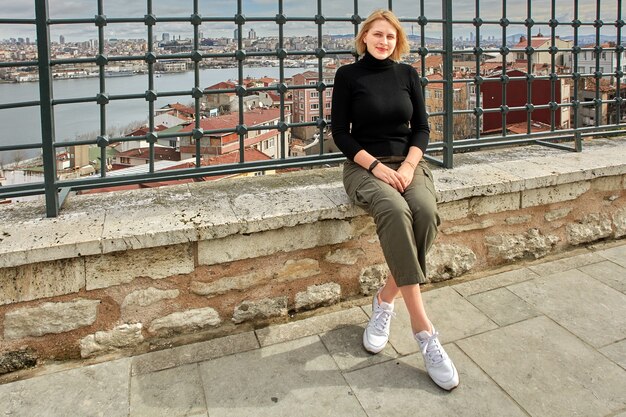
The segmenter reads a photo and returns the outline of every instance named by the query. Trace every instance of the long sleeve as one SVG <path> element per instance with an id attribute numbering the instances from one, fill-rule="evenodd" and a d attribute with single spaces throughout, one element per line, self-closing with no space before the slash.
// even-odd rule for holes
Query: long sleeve
<path id="1" fill-rule="evenodd" d="M 352 104 L 351 93 L 349 83 L 344 74 L 344 67 L 340 67 L 337 71 L 335 76 L 333 89 L 331 119 L 331 128 L 334 141 L 337 146 L 344 154 L 348 159 L 353 160 L 355 155 L 364 148 L 353 138 L 350 132 L 351 119 L 351 108 Z"/>
<path id="2" fill-rule="evenodd" d="M 413 107 L 413 111 L 410 122 L 411 130 L 409 141 L 410 146 L 415 146 L 422 150 L 425 154 L 429 141 L 429 137 L 430 131 L 428 122 L 428 118 L 423 97 L 419 75 L 414 67 L 410 67 L 411 91 L 411 100 Z"/>

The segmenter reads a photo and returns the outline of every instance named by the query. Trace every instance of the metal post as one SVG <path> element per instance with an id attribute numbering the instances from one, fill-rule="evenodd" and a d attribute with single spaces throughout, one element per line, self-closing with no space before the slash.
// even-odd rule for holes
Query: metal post
<path id="1" fill-rule="evenodd" d="M 40 104 L 43 161 L 44 165 L 44 173 L 46 212 L 47 217 L 57 217 L 59 212 L 59 202 L 57 186 L 55 141 L 54 114 L 52 103 L 53 95 L 50 59 L 50 36 L 48 22 L 48 0 L 36 0 L 35 4 L 39 76 Z"/>
<path id="2" fill-rule="evenodd" d="M 442 5 L 443 29 L 443 45 L 445 52 L 443 58 L 443 97 L 444 101 L 443 130 L 443 163 L 446 168 L 453 168 L 453 113 L 454 109 L 453 102 L 453 58 L 452 53 L 453 49 L 452 10 L 452 0 L 444 0 Z"/>

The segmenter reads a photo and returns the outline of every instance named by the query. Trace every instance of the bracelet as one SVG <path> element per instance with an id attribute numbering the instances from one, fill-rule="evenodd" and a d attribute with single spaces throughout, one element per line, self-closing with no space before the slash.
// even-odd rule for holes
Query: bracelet
<path id="1" fill-rule="evenodd" d="M 405 163 L 409 164 L 414 170 L 416 169 L 416 165 L 411 162 L 407 160 L 404 160 L 402 163 L 402 164 Z"/>
<path id="2" fill-rule="evenodd" d="M 381 162 L 377 159 L 375 159 L 371 164 L 368 169 L 369 172 L 372 173 L 373 169 Z"/>

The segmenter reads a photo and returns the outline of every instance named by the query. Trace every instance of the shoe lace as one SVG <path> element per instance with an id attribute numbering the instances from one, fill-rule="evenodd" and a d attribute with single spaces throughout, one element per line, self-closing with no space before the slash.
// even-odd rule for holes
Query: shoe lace
<path id="1" fill-rule="evenodd" d="M 374 312 L 374 321 L 373 326 L 376 331 L 385 334 L 388 332 L 389 324 L 391 317 L 395 317 L 396 313 L 392 311 L 381 308 L 377 308 Z"/>
<path id="2" fill-rule="evenodd" d="M 421 350 L 424 357 L 433 365 L 439 364 L 444 361 L 445 357 L 444 356 L 443 350 L 438 339 L 439 333 L 436 331 L 424 341 L 421 344 Z"/>

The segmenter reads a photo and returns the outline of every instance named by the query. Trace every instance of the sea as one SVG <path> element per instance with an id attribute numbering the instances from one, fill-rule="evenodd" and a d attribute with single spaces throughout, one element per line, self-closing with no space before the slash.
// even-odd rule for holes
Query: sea
<path id="1" fill-rule="evenodd" d="M 56 142 L 65 142 L 77 139 L 93 139 L 99 134 L 100 124 L 100 106 L 94 102 L 74 104 L 60 104 L 54 106 L 54 125 Z M 34 106 L 9 109 L 0 109 L 0 146 L 34 143 L 41 143 L 41 126 L 40 107 Z M 120 131 L 130 125 L 147 123 L 149 110 L 146 99 L 133 99 L 131 100 L 111 100 L 106 107 L 106 122 L 107 130 Z M 53 80 L 53 99 L 63 99 L 89 97 L 95 97 L 99 92 L 99 78 L 83 78 Z M 130 94 L 144 94 L 148 87 L 148 74 L 105 78 L 105 90 L 109 95 Z M 39 100 L 39 86 L 36 81 L 26 83 L 8 83 L 0 84 L 0 104 L 25 102 Z M 190 72 L 158 74 L 154 81 L 155 89 L 159 95 L 166 92 L 189 91 L 194 87 L 194 72 Z M 205 88 L 222 81 L 238 79 L 238 69 L 234 68 L 200 69 L 200 87 Z M 244 77 L 265 77 L 279 78 L 279 69 L 275 67 L 246 67 L 244 71 Z M 193 98 L 186 96 L 159 97 L 155 103 L 155 109 L 176 101 L 188 105 L 193 104 Z M 0 162 L 5 164 L 13 162 L 14 156 L 11 152 L 0 152 Z M 30 158 L 40 155 L 41 149 L 20 151 L 21 158 Z M 305 70 L 305 68 L 284 68 L 285 77 L 290 77 Z"/>

